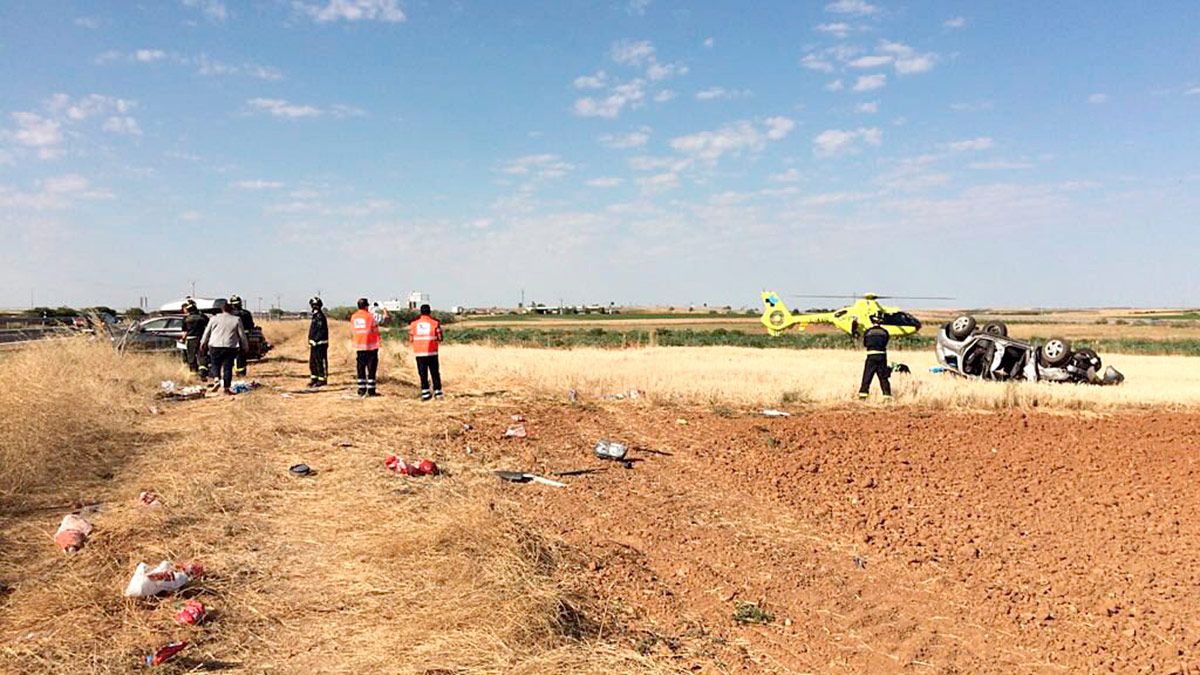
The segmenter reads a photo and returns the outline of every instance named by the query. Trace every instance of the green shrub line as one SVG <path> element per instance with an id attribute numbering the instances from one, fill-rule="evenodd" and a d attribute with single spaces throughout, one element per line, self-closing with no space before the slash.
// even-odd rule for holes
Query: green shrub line
<path id="1" fill-rule="evenodd" d="M 446 343 L 474 344 L 483 343 L 505 346 L 563 349 L 582 347 L 607 348 L 701 346 L 732 346 L 752 348 L 817 349 L 857 349 L 861 346 L 847 335 L 834 333 L 811 334 L 794 332 L 775 337 L 762 333 L 723 329 L 705 330 L 681 329 L 619 330 L 599 328 L 574 329 L 491 327 L 470 327 L 461 325 L 445 329 Z M 1101 354 L 1146 354 L 1200 356 L 1200 339 L 1190 338 L 1156 340 L 1139 338 L 1109 338 L 1092 340 L 1071 340 L 1076 348 L 1090 347 Z M 934 346 L 934 338 L 930 334 L 892 339 L 891 348 L 897 351 L 929 350 Z M 1046 337 L 1034 337 L 1033 342 L 1045 342 Z M 400 332 L 392 332 L 392 338 L 401 338 Z"/>

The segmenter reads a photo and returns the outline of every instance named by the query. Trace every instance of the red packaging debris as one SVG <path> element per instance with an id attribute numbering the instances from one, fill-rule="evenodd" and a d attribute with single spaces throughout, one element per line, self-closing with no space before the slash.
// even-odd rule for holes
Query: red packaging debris
<path id="1" fill-rule="evenodd" d="M 65 553 L 73 553 L 81 549 L 92 529 L 92 524 L 76 514 L 67 514 L 63 519 L 54 537 L 56 543 Z"/>
<path id="2" fill-rule="evenodd" d="M 527 437 L 527 432 L 523 424 L 516 424 L 509 427 L 505 433 L 505 437 L 523 438 Z"/>
<path id="3" fill-rule="evenodd" d="M 423 459 L 414 464 L 410 464 L 403 459 L 395 455 L 388 455 L 385 461 L 385 466 L 390 470 L 402 475 L 414 476 L 431 475 L 437 475 L 440 471 L 435 462 L 429 459 Z"/>
<path id="4" fill-rule="evenodd" d="M 516 423 L 520 423 L 525 421 L 524 415 L 517 414 L 513 414 L 511 417 L 512 422 Z"/>
<path id="5" fill-rule="evenodd" d="M 419 463 L 417 467 L 421 475 L 435 475 L 439 473 L 439 469 L 433 461 L 429 459 L 422 459 Z"/>
<path id="6" fill-rule="evenodd" d="M 198 625 L 203 622 L 206 617 L 207 613 L 205 606 L 200 601 L 192 599 L 186 601 L 175 617 L 175 621 L 182 625 Z"/>
<path id="7" fill-rule="evenodd" d="M 189 644 L 185 641 L 179 641 L 177 642 L 172 642 L 158 649 L 153 654 L 145 656 L 145 662 L 147 666 L 155 666 L 160 665 L 169 660 L 185 648 Z"/>
<path id="8" fill-rule="evenodd" d="M 161 507 L 162 505 L 159 495 L 152 491 L 142 491 L 138 497 L 138 503 L 143 506 L 154 507 Z"/>

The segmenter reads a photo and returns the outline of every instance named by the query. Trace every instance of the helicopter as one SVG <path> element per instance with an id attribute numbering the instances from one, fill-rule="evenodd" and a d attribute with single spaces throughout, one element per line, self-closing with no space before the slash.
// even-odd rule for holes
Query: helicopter
<path id="1" fill-rule="evenodd" d="M 894 307 L 882 305 L 878 300 L 904 297 L 879 295 L 867 292 L 846 307 L 826 312 L 804 313 L 790 311 L 775 291 L 763 291 L 761 295 L 763 306 L 762 323 L 770 334 L 776 336 L 793 327 L 804 331 L 810 324 L 830 324 L 856 339 L 871 325 L 873 316 L 882 316 L 881 326 L 886 329 L 891 336 L 902 337 L 916 334 L 922 327 L 921 321 L 911 314 Z M 902 299 L 935 300 L 949 300 L 953 298 L 911 296 Z M 841 298 L 846 296 L 814 295 L 798 295 L 793 297 L 820 298 Z"/>

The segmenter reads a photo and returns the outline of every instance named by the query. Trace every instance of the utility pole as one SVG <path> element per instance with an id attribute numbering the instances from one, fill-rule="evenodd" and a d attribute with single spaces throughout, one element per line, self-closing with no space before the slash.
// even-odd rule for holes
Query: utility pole
<path id="1" fill-rule="evenodd" d="M 281 294 L 277 293 L 276 294 L 276 302 L 275 307 L 281 310 L 282 310 L 281 303 Z"/>
<path id="2" fill-rule="evenodd" d="M 191 294 L 189 297 L 195 298 L 196 294 L 195 288 L 196 284 L 196 280 L 192 280 L 190 281 L 191 289 Z"/>
<path id="3" fill-rule="evenodd" d="M 262 296 L 258 296 L 257 299 L 257 309 L 259 314 L 263 313 L 261 307 L 262 303 Z"/>

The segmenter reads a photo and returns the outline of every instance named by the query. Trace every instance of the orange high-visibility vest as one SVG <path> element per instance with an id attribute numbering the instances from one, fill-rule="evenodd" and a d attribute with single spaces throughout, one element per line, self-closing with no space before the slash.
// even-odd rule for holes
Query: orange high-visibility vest
<path id="1" fill-rule="evenodd" d="M 429 316 L 421 316 L 409 325 L 409 337 L 413 352 L 417 356 L 437 355 L 438 351 L 438 346 L 443 337 L 440 322 Z"/>
<path id="2" fill-rule="evenodd" d="M 350 316 L 351 330 L 351 337 L 353 346 L 356 351 L 375 350 L 380 349 L 381 339 L 379 327 L 370 311 L 364 309 L 360 309 Z"/>

